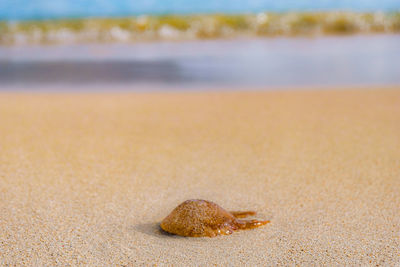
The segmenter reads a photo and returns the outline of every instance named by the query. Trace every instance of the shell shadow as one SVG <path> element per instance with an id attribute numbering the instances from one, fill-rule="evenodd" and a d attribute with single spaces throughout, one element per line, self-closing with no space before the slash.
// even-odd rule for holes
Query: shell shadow
<path id="1" fill-rule="evenodd" d="M 133 227 L 134 229 L 135 230 L 141 233 L 151 236 L 164 239 L 167 238 L 172 238 L 179 239 L 184 238 L 167 232 L 166 232 L 161 228 L 159 223 L 157 222 L 153 222 L 155 223 L 148 223 L 138 224 Z"/>

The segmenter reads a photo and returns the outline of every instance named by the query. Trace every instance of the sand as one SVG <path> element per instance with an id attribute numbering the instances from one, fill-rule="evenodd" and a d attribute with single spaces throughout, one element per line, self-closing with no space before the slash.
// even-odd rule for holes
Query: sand
<path id="1" fill-rule="evenodd" d="M 363 90 L 191 93 L 99 93 L 88 94 L 0 93 L 0 265 L 29 265 L 33 266 L 78 265 L 104 266 L 171 265 L 177 266 L 244 265 L 400 265 L 400 90 L 392 89 Z M 257 210 L 259 218 L 272 220 L 265 227 L 214 238 L 188 238 L 166 235 L 159 231 L 158 224 L 179 202 L 194 198 L 212 200 L 228 210 Z"/>

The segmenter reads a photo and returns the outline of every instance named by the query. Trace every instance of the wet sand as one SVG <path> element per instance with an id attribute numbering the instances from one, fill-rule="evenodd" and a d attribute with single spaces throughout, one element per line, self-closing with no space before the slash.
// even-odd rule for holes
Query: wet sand
<path id="1" fill-rule="evenodd" d="M 116 93 L 70 94 L 66 93 L 40 94 L 1 92 L 0 100 L 0 265 L 89 265 L 93 266 L 166 264 L 173 265 L 306 265 L 400 265 L 400 89 L 376 89 L 371 90 L 295 91 L 268 92 Z M 261 228 L 215 238 L 185 238 L 162 234 L 157 225 L 178 203 L 190 198 L 201 198 L 214 201 L 229 210 L 257 210 L 260 218 L 270 219 L 271 223 Z"/>

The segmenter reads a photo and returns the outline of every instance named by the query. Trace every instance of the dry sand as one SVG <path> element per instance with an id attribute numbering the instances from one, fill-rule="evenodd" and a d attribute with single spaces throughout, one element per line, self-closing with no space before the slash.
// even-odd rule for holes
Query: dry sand
<path id="1" fill-rule="evenodd" d="M 0 265 L 90 265 L 94 266 L 137 265 L 270 265 L 400 265 L 400 90 L 382 90 L 207 93 L 174 93 L 22 94 L 0 93 Z M 259 212 L 259 217 L 272 220 L 266 227 L 215 238 L 187 238 L 165 235 L 159 231 L 158 224 L 178 203 L 190 198 L 202 198 L 214 201 L 229 210 L 253 209 Z"/>

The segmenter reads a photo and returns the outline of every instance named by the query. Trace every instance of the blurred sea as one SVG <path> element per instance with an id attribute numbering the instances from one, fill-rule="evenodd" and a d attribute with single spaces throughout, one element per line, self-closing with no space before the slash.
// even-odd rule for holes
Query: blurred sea
<path id="1" fill-rule="evenodd" d="M 158 89 L 162 88 L 180 90 L 216 88 L 220 90 L 237 88 L 243 90 L 259 87 L 265 89 L 308 87 L 321 88 L 343 86 L 347 87 L 358 86 L 383 86 L 400 85 L 400 35 L 368 35 L 360 36 L 354 35 L 346 37 L 333 36 L 320 38 L 289 38 L 283 37 L 259 39 L 212 40 L 184 42 L 160 42 L 129 44 L 102 44 L 76 45 L 0 47 L 0 88 L 19 88 L 25 90 L 30 88 L 43 89 L 64 88 L 68 90 L 95 89 L 115 90 L 119 88 L 133 90 L 140 90 L 147 87 Z"/>
<path id="2" fill-rule="evenodd" d="M 364 12 L 379 11 L 398 11 L 400 8 L 400 0 L 142 0 L 138 1 L 126 0 L 114 0 L 112 1 L 102 0 L 0 0 L 0 20 L 26 20 L 70 18 L 80 18 L 92 16 L 100 17 L 109 16 L 116 17 L 148 14 L 152 15 L 169 14 L 227 13 L 234 13 L 261 12 L 265 11 L 272 12 L 303 11 L 342 10 L 346 10 Z"/>
<path id="3" fill-rule="evenodd" d="M 189 89 L 194 87 L 241 88 L 253 87 L 272 88 L 280 87 L 369 86 L 400 85 L 400 0 L 208 0 L 50 0 L 0 0 L 0 90 L 6 88 L 53 88 L 57 86 L 72 89 L 82 87 L 87 88 L 93 85 L 96 89 L 119 85 L 131 89 L 140 88 L 144 85 Z"/>

